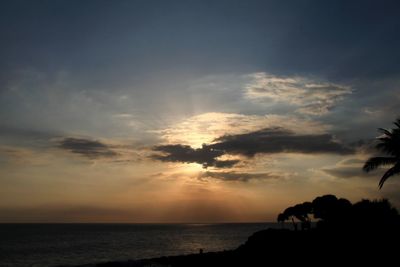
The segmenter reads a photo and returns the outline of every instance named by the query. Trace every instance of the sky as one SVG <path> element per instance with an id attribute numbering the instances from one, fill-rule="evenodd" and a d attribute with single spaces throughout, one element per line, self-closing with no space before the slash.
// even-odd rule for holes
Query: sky
<path id="1" fill-rule="evenodd" d="M 356 201 L 366 198 L 387 198 L 400 209 L 400 178 L 392 177 L 380 191 L 377 183 L 384 169 L 364 174 L 361 168 L 366 159 L 379 153 L 373 149 L 378 127 L 391 128 L 393 122 L 400 114 L 400 3 L 396 1 L 281 1 L 154 1 L 74 1 L 61 0 L 25 1 L 0 1 L 0 222 L 159 222 L 252 222 L 275 221 L 277 214 L 287 207 L 328 193 Z"/>

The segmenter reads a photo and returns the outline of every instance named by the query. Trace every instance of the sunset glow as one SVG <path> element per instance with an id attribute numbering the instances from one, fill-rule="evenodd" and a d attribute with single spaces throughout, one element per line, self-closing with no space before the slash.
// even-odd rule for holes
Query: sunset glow
<path id="1" fill-rule="evenodd" d="M 168 1 L 156 5 L 146 1 L 117 1 L 115 5 L 107 2 L 67 1 L 30 1 L 24 5 L 16 3 L 2 4 L 0 15 L 2 26 L 0 92 L 0 222 L 256 222 L 275 221 L 278 213 L 286 207 L 328 193 L 353 200 L 388 197 L 396 207 L 400 207 L 400 179 L 391 179 L 381 191 L 376 186 L 384 168 L 370 174 L 362 171 L 364 161 L 377 152 L 373 149 L 378 127 L 388 128 L 400 112 L 399 46 L 397 13 L 391 9 L 373 16 L 373 22 L 363 23 L 373 6 L 350 14 L 350 9 L 338 9 L 339 15 L 324 17 L 332 10 L 317 1 L 297 3 L 289 11 L 277 1 L 202 2 Z"/>

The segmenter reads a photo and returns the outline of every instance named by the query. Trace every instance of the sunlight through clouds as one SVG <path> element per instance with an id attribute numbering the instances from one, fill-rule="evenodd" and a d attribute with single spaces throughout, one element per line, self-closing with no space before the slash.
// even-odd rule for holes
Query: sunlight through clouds
<path id="1" fill-rule="evenodd" d="M 249 115 L 230 113 L 224 113 L 210 112 L 190 117 L 169 127 L 158 132 L 168 144 L 182 144 L 189 145 L 193 147 L 200 147 L 204 144 L 213 142 L 215 139 L 227 134 L 232 135 L 245 133 L 271 127 L 279 127 L 290 130 L 298 134 L 321 134 L 326 133 L 330 126 L 322 123 L 293 116 L 275 115 Z"/>

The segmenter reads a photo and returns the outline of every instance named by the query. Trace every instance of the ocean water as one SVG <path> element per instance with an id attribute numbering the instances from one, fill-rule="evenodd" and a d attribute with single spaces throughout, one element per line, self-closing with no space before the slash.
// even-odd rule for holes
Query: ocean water
<path id="1" fill-rule="evenodd" d="M 119 260 L 138 259 L 181 254 L 198 253 L 201 247 L 205 252 L 233 249 L 244 243 L 251 234 L 262 229 L 280 227 L 274 223 L 244 223 L 242 224 L 0 224 L 0 267 L 6 267 L 10 266 L 17 267 L 38 267 L 64 265 L 74 265 Z"/>

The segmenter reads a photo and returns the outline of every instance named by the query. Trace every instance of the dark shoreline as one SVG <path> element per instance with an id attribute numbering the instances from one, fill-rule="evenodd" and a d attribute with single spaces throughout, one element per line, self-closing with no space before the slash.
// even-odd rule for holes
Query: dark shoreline
<path id="1" fill-rule="evenodd" d="M 397 245 L 400 235 L 399 229 L 361 229 L 322 230 L 314 229 L 306 231 L 295 231 L 284 229 L 268 229 L 257 232 L 250 236 L 244 244 L 233 250 L 161 257 L 157 258 L 99 263 L 80 265 L 73 267 L 134 267 L 157 266 L 174 266 L 178 267 L 191 266 L 266 266 L 276 262 L 296 265 L 305 263 L 309 266 L 322 266 L 334 264 L 341 266 L 345 263 L 366 264 L 376 263 L 383 264 L 396 262 L 398 252 Z"/>

